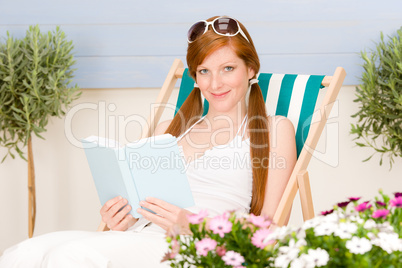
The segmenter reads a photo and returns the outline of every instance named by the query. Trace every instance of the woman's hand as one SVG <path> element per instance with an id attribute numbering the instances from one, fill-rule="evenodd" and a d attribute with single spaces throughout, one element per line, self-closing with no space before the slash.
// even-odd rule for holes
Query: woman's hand
<path id="1" fill-rule="evenodd" d="M 141 201 L 140 204 L 143 207 L 151 210 L 155 212 L 156 214 L 153 213 L 141 208 L 137 208 L 137 212 L 144 216 L 148 220 L 155 224 L 156 224 L 167 231 L 171 229 L 175 225 L 179 225 L 181 229 L 181 234 L 186 234 L 191 233 L 189 229 L 189 223 L 187 215 L 193 214 L 186 210 L 159 199 L 151 197 L 147 197 L 145 201 Z"/>
<path id="2" fill-rule="evenodd" d="M 109 229 L 115 231 L 125 231 L 135 223 L 137 219 L 133 218 L 132 214 L 127 214 L 131 211 L 131 206 L 127 205 L 128 201 L 122 197 L 118 196 L 106 202 L 102 207 L 100 213 L 102 217 L 102 221 L 106 224 Z"/>

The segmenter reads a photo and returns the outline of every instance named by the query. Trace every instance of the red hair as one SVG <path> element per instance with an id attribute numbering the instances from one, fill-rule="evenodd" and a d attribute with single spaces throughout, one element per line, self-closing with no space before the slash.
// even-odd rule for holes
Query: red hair
<path id="1" fill-rule="evenodd" d="M 264 101 L 259 85 L 256 83 L 252 85 L 250 92 L 247 115 L 248 115 L 248 126 L 250 138 L 253 180 L 252 194 L 252 198 L 250 206 L 250 212 L 256 215 L 260 215 L 264 201 L 265 191 L 268 175 L 269 147 L 268 124 Z M 187 62 L 189 70 L 189 74 L 196 80 L 196 67 L 201 64 L 208 55 L 225 46 L 231 47 L 238 57 L 243 60 L 247 67 L 252 68 L 256 75 L 260 68 L 259 58 L 250 35 L 244 26 L 239 22 L 240 26 L 250 42 L 249 42 L 240 34 L 231 37 L 217 35 L 211 28 L 204 34 L 188 45 L 187 54 Z M 201 117 L 203 109 L 200 88 L 194 88 L 170 124 L 165 133 L 169 133 L 176 137 L 183 133 L 188 127 Z M 212 17 L 206 21 L 211 21 L 217 17 Z"/>

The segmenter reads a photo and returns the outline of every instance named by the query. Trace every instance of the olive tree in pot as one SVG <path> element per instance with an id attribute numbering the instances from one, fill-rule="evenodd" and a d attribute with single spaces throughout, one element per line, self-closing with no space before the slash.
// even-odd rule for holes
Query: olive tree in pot
<path id="1" fill-rule="evenodd" d="M 15 159 L 15 154 L 28 161 L 28 233 L 31 238 L 34 230 L 36 212 L 35 179 L 32 145 L 32 135 L 42 138 L 41 133 L 46 131 L 49 117 L 54 116 L 61 117 L 71 102 L 80 96 L 78 85 L 69 87 L 74 71 L 71 66 L 75 63 L 72 53 L 73 45 L 71 41 L 67 41 L 64 33 L 57 27 L 55 31 L 50 31 L 46 34 L 42 34 L 38 26 L 30 26 L 24 38 L 15 39 L 7 32 L 7 37 L 0 41 L 0 146 L 9 149 L 2 159 L 2 163 L 8 155 Z M 28 156 L 24 156 L 23 147 L 28 146 Z"/>
<path id="2" fill-rule="evenodd" d="M 381 33 L 381 40 L 376 46 L 376 50 L 373 50 L 369 53 L 361 52 L 361 56 L 364 61 L 363 67 L 364 69 L 361 80 L 362 84 L 356 88 L 356 94 L 357 98 L 353 101 L 359 103 L 359 111 L 351 117 L 358 117 L 358 122 L 351 125 L 351 134 L 355 134 L 355 140 L 359 139 L 364 142 L 355 142 L 359 147 L 370 147 L 374 149 L 374 153 L 363 161 L 368 161 L 375 153 L 381 153 L 380 166 L 383 162 L 383 156 L 388 154 L 391 168 L 394 161 L 394 157 L 402 157 L 402 27 L 397 32 L 395 36 L 389 38 L 388 42 L 384 41 L 383 33 Z"/>

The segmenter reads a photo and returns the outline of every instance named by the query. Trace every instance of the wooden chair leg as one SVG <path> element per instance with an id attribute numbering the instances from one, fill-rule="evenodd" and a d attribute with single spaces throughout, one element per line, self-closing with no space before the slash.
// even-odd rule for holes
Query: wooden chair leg
<path id="1" fill-rule="evenodd" d="M 106 226 L 106 222 L 105 224 L 102 220 L 98 227 L 97 231 L 101 232 L 103 231 L 107 231 L 110 229 Z"/>
<path id="2" fill-rule="evenodd" d="M 314 210 L 312 198 L 310 185 L 308 171 L 304 170 L 297 174 L 297 179 L 302 208 L 303 216 L 304 221 L 314 218 Z"/>

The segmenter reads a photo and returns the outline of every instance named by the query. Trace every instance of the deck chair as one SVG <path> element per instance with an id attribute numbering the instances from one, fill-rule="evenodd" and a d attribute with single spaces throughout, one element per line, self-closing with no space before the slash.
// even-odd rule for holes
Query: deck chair
<path id="1" fill-rule="evenodd" d="M 259 73 L 258 79 L 266 104 L 268 115 L 281 115 L 287 117 L 294 124 L 296 135 L 297 161 L 273 219 L 276 224 L 280 226 L 284 225 L 291 209 L 293 201 L 298 190 L 300 195 L 303 219 L 307 220 L 314 217 L 314 210 L 307 167 L 323 130 L 346 74 L 342 67 L 337 67 L 333 76 L 313 75 L 304 75 Z M 148 120 L 148 128 L 143 130 L 142 137 L 147 137 L 152 135 L 163 113 L 166 104 L 167 104 L 178 79 L 182 79 L 176 106 L 176 111 L 180 108 L 194 87 L 194 81 L 188 74 L 188 69 L 183 68 L 182 60 L 175 59 L 155 103 L 160 104 Z M 327 86 L 327 91 L 321 104 L 316 106 L 317 98 L 320 89 Z M 204 99 L 204 115 L 208 110 L 208 102 Z M 97 231 L 105 231 L 105 224 L 101 223 Z M 313 112 L 318 120 L 312 124 Z"/>

